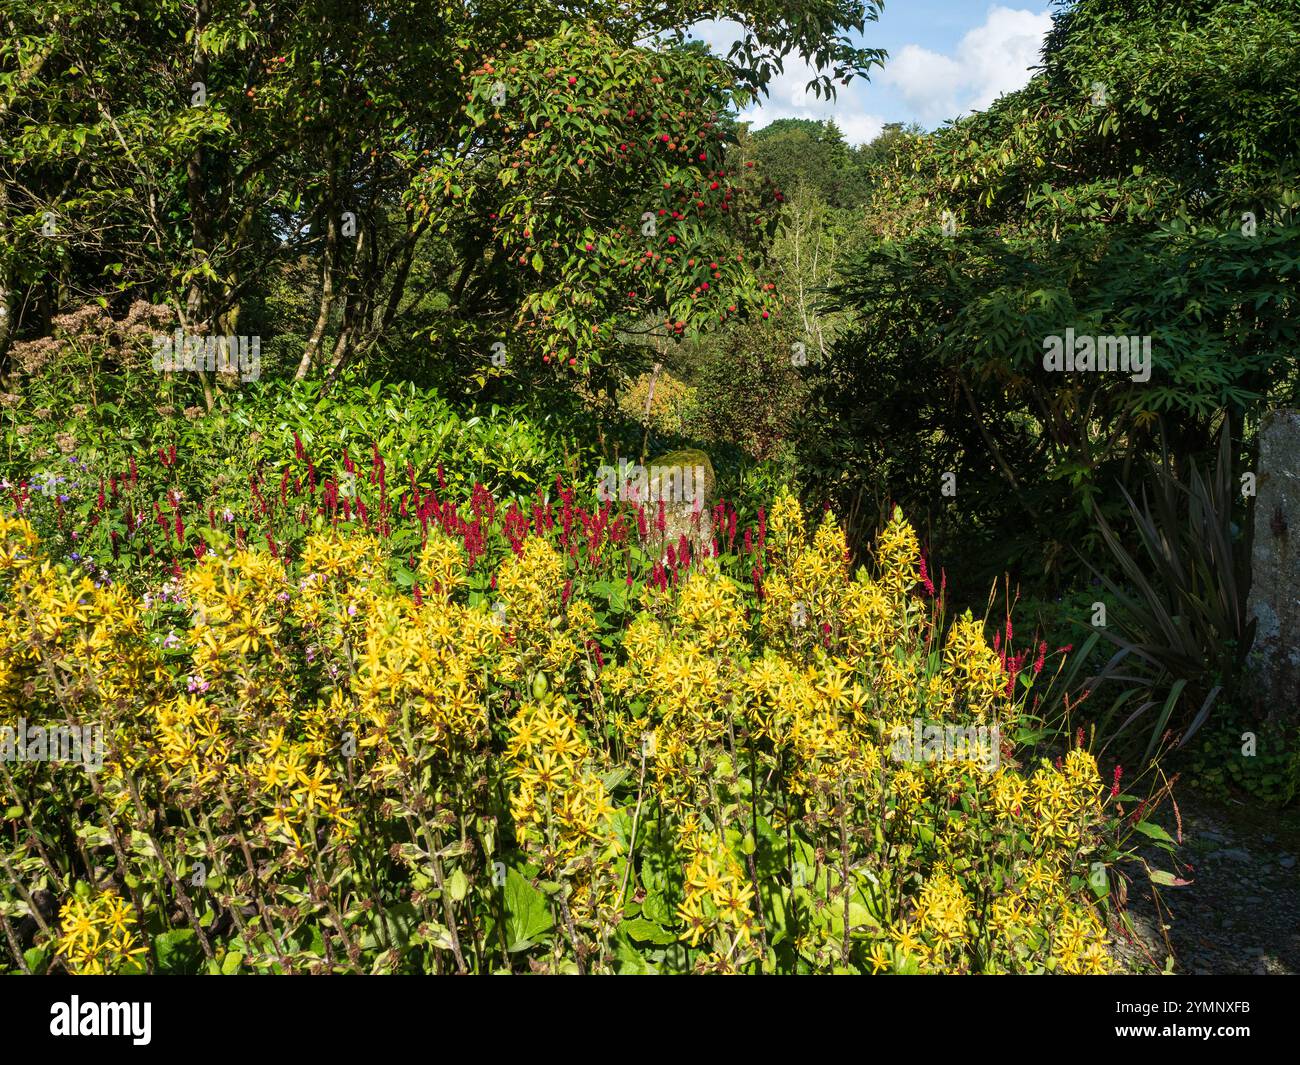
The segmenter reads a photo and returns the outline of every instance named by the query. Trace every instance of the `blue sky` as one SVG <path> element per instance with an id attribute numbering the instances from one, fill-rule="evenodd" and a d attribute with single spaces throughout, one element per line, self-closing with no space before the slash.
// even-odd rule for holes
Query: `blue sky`
<path id="1" fill-rule="evenodd" d="M 886 49 L 890 53 L 883 69 L 875 68 L 868 84 L 855 79 L 848 88 L 840 87 L 836 102 L 823 101 L 803 91 L 810 74 L 803 64 L 787 61 L 785 72 L 773 82 L 768 100 L 741 116 L 759 127 L 780 117 L 834 118 L 851 143 L 864 143 L 876 135 L 887 121 L 916 122 L 931 129 L 956 116 L 986 107 L 1001 94 L 1024 86 L 1038 60 L 1038 48 L 1051 23 L 1049 0 L 989 2 L 982 0 L 886 0 L 879 22 L 868 24 L 863 39 L 868 46 Z M 697 26 L 695 33 L 723 55 L 736 36 L 734 24 L 716 22 Z"/>

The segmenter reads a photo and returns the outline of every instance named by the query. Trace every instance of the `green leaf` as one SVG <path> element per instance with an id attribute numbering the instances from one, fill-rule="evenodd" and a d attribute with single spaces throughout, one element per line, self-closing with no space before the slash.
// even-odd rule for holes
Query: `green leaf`
<path id="1" fill-rule="evenodd" d="M 642 903 L 642 912 L 651 920 L 663 924 L 671 924 L 674 918 L 672 906 L 668 903 L 663 895 L 657 892 L 648 892 Z"/>
<path id="2" fill-rule="evenodd" d="M 1161 870 L 1149 869 L 1149 876 L 1152 882 L 1161 886 L 1178 887 L 1189 885 L 1192 882 L 1177 877 L 1173 874 L 1169 872 Z"/>
<path id="3" fill-rule="evenodd" d="M 1136 830 L 1153 839 L 1163 842 L 1176 845 L 1174 840 L 1165 829 L 1158 825 L 1145 820 L 1138 823 L 1134 826 Z"/>
<path id="4" fill-rule="evenodd" d="M 504 892 L 507 915 L 507 930 L 510 952 L 529 950 L 553 925 L 553 920 L 546 897 L 523 876 L 512 868 L 508 869 Z"/>
<path id="5" fill-rule="evenodd" d="M 382 931 L 386 933 L 386 939 L 398 948 L 409 944 L 417 929 L 421 918 L 414 905 L 408 902 L 385 906 L 384 925 Z M 376 912 L 370 912 L 358 923 L 363 930 L 359 940 L 362 951 L 372 951 L 384 947 L 385 937 L 381 937 L 380 917 Z M 323 954 L 323 940 L 320 947 Z"/>
<path id="6" fill-rule="evenodd" d="M 615 952 L 615 960 L 619 974 L 630 975 L 648 975 L 657 972 L 654 968 L 634 947 L 628 940 L 621 927 L 614 938 Z"/>
<path id="7" fill-rule="evenodd" d="M 638 917 L 624 922 L 620 926 L 634 940 L 660 945 L 664 945 L 675 942 L 678 938 L 676 934 L 643 917 Z"/>
<path id="8" fill-rule="evenodd" d="M 202 951 L 193 929 L 185 928 L 162 933 L 153 938 L 159 973 L 179 975 L 193 975 L 199 971 L 202 961 Z"/>

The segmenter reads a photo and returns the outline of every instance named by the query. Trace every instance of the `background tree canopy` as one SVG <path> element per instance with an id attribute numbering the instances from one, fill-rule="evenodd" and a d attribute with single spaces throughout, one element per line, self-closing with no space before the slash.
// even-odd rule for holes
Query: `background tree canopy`
<path id="1" fill-rule="evenodd" d="M 505 336 L 519 367 L 538 373 L 537 360 L 580 368 L 618 358 L 614 328 L 631 320 L 673 334 L 760 311 L 770 301 L 733 247 L 747 227 L 768 225 L 776 201 L 760 187 L 742 194 L 725 168 L 726 112 L 761 91 L 786 55 L 814 61 L 818 93 L 866 73 L 882 54 L 850 43 L 879 5 L 848 0 L 694 5 L 596 2 L 559 7 L 520 3 L 249 3 L 244 0 L 78 4 L 5 0 L 0 12 L 0 305 L 0 359 L 14 335 L 39 335 L 58 308 L 74 301 L 128 302 L 138 296 L 179 304 L 187 327 L 283 334 L 292 341 L 276 348 L 287 370 L 332 372 L 395 337 L 427 337 L 422 362 L 450 362 Z M 733 19 L 744 32 L 728 59 L 683 44 L 691 24 L 709 18 Z M 313 289 L 287 321 L 268 312 L 277 272 L 295 270 Z"/>
<path id="2" fill-rule="evenodd" d="M 1073 549 L 1099 546 L 1087 520 L 1094 504 L 1113 517 L 1123 505 L 1113 488 L 1165 439 L 1182 461 L 1206 451 L 1225 413 L 1250 432 L 1265 400 L 1294 402 L 1297 394 L 1296 311 L 1300 249 L 1295 181 L 1300 133 L 1300 5 L 1249 0 L 1154 3 L 1083 0 L 1063 8 L 1045 45 L 1042 69 L 1025 88 L 933 134 L 901 137 L 890 159 L 870 171 L 862 242 L 833 286 L 833 304 L 852 324 L 819 368 L 815 421 L 837 429 L 801 435 L 821 493 L 843 502 L 861 495 L 900 500 L 910 513 L 926 513 L 947 558 L 963 557 L 976 584 L 1005 568 L 1059 574 L 1078 565 Z M 1151 337 L 1154 367 L 1149 382 L 1114 373 L 1064 375 L 1043 370 L 1043 339 L 1071 328 L 1079 334 Z M 939 492 L 945 472 L 956 473 L 959 508 Z"/>

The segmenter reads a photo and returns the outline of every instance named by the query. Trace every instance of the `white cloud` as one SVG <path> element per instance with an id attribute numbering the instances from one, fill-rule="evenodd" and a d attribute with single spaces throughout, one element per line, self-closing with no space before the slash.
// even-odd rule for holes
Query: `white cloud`
<path id="1" fill-rule="evenodd" d="M 882 116 L 868 113 L 856 82 L 847 87 L 837 86 L 838 91 L 835 99 L 820 98 L 805 88 L 815 75 L 814 67 L 797 60 L 787 60 L 784 70 L 769 82 L 769 96 L 759 105 L 746 111 L 741 117 L 760 127 L 782 118 L 797 118 L 819 120 L 834 119 L 850 144 L 867 143 L 880 133 L 886 121 Z"/>
<path id="2" fill-rule="evenodd" d="M 897 88 L 921 121 L 930 125 L 937 119 L 953 116 L 959 110 L 957 86 L 963 77 L 961 65 L 955 60 L 910 43 L 888 60 L 885 69 L 878 77 L 879 82 Z"/>
<path id="3" fill-rule="evenodd" d="M 814 76 L 814 68 L 792 56 L 784 70 L 770 81 L 769 96 L 740 116 L 757 128 L 781 118 L 834 119 L 851 144 L 870 142 L 889 120 L 915 121 L 931 127 L 967 112 L 988 107 L 999 95 L 1024 87 L 1039 59 L 1039 49 L 1052 21 L 1049 12 L 996 6 L 989 8 L 982 24 L 968 31 L 950 54 L 942 54 L 913 43 L 891 51 L 883 69 L 874 70 L 871 81 L 854 80 L 848 87 L 840 86 L 834 101 L 820 99 L 804 88 Z M 740 26 L 728 20 L 697 23 L 691 35 L 708 43 L 722 57 L 740 36 Z"/>
<path id="4" fill-rule="evenodd" d="M 741 25 L 733 20 L 709 20 L 694 24 L 690 31 L 691 36 L 707 43 L 714 52 L 725 58 L 730 47 L 741 35 Z"/>
<path id="5" fill-rule="evenodd" d="M 983 24 L 969 31 L 958 44 L 953 56 L 942 55 L 910 43 L 889 59 L 878 77 L 880 84 L 897 89 L 923 124 L 933 124 L 969 111 L 984 109 L 1004 93 L 1024 87 L 1031 75 L 1030 68 L 1038 63 L 1042 39 L 1052 25 L 1050 13 L 997 7 L 990 10 Z"/>
<path id="6" fill-rule="evenodd" d="M 850 144 L 868 143 L 883 129 L 886 119 L 867 110 L 861 95 L 865 83 L 858 81 L 847 87 L 837 86 L 837 97 L 833 100 L 818 97 L 805 87 L 817 74 L 814 67 L 793 56 L 787 58 L 783 71 L 771 78 L 768 97 L 741 113 L 740 118 L 760 128 L 782 118 L 797 118 L 819 120 L 834 119 Z M 740 27 L 736 22 L 715 20 L 694 25 L 691 35 L 708 43 L 716 54 L 726 57 L 731 46 L 741 36 Z"/>

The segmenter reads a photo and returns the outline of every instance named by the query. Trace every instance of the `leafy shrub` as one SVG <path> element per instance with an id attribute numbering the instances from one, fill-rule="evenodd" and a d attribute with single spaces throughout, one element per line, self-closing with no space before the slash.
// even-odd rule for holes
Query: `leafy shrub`
<path id="1" fill-rule="evenodd" d="M 759 459 L 777 459 L 793 428 L 806 391 L 799 371 L 792 363 L 793 334 L 783 329 L 752 325 L 736 328 L 721 339 L 700 347 L 692 378 L 695 388 L 694 430 L 702 439 L 735 441 L 745 452 Z"/>
<path id="2" fill-rule="evenodd" d="M 1300 738 L 1292 727 L 1261 729 L 1257 716 L 1250 713 L 1248 707 L 1226 706 L 1199 733 L 1196 742 L 1189 745 L 1175 764 L 1187 766 L 1186 778 L 1193 787 L 1221 799 L 1231 798 L 1236 793 L 1243 793 L 1267 806 L 1282 807 L 1290 805 L 1300 793 Z"/>
<path id="3" fill-rule="evenodd" d="M 619 405 L 625 415 L 642 423 L 647 423 L 660 433 L 673 436 L 685 435 L 693 404 L 694 390 L 667 370 L 656 374 L 652 372 L 640 375 L 632 381 L 619 398 Z"/>
<path id="4" fill-rule="evenodd" d="M 54 410 L 32 410 L 42 400 L 40 390 L 29 386 L 4 416 L 15 447 L 0 469 L 11 504 L 22 505 L 52 549 L 60 544 L 63 555 L 107 563 L 108 558 L 134 560 L 141 579 L 191 556 L 214 531 L 267 533 L 288 544 L 311 527 L 301 506 L 310 498 L 316 513 L 320 490 L 332 476 L 337 484 L 361 463 L 370 472 L 373 457 L 384 452 L 402 482 L 415 469 L 425 491 L 439 486 L 438 469 L 448 470 L 452 490 L 466 492 L 477 482 L 494 491 L 529 493 L 558 471 L 593 479 L 600 463 L 592 441 L 568 413 L 492 407 L 481 415 L 460 414 L 436 394 L 409 384 L 338 385 L 328 391 L 318 383 L 263 382 L 227 395 L 213 413 L 182 418 L 141 406 L 128 394 L 111 403 L 104 396 L 93 414 L 75 402 Z"/>

